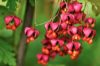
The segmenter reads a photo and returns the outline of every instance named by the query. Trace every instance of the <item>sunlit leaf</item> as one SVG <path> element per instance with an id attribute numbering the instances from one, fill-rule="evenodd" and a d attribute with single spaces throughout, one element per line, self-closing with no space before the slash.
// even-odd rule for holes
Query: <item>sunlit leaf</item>
<path id="1" fill-rule="evenodd" d="M 97 16 L 100 14 L 100 0 L 89 0 L 87 1 L 91 2 L 93 11 L 94 11 Z"/>

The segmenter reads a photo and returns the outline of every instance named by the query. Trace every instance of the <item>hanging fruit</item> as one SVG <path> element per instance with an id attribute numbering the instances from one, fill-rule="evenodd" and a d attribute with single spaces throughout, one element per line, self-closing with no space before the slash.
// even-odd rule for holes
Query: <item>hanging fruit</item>
<path id="1" fill-rule="evenodd" d="M 39 35 L 39 31 L 31 27 L 26 27 L 24 31 L 26 36 L 27 36 L 26 42 L 29 43 L 32 41 L 34 41 Z"/>
<path id="2" fill-rule="evenodd" d="M 85 41 L 90 44 L 94 43 L 93 42 L 93 40 L 92 40 L 95 36 L 96 35 L 96 31 L 93 28 L 95 25 L 96 20 L 95 19 L 91 17 L 87 17 L 83 10 L 82 9 L 83 6 L 82 3 L 81 3 L 76 0 L 70 0 L 70 2 L 66 2 L 64 1 L 60 3 L 60 8 L 59 13 L 60 17 L 56 23 L 54 20 L 46 23 L 45 26 L 46 31 L 45 35 L 45 39 L 42 42 L 43 46 L 42 51 L 42 53 L 37 55 L 38 63 L 44 65 L 46 65 L 50 59 L 51 58 L 55 58 L 56 55 L 64 56 L 65 55 L 70 55 L 70 58 L 73 60 L 78 58 L 80 54 L 82 49 L 82 45 L 81 45 L 80 41 L 82 38 L 84 42 Z"/>
<path id="3" fill-rule="evenodd" d="M 19 17 L 11 15 L 7 16 L 6 15 L 4 22 L 5 20 L 6 28 L 12 30 L 16 30 L 16 29 L 21 23 L 21 19 Z"/>

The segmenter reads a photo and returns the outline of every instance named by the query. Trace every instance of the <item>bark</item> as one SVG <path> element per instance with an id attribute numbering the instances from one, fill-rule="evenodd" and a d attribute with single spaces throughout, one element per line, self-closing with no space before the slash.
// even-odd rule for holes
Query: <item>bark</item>
<path id="1" fill-rule="evenodd" d="M 24 32 L 25 27 L 33 25 L 32 24 L 32 18 L 33 20 L 35 6 L 31 6 L 31 3 L 30 5 L 29 0 L 27 0 L 26 5 L 25 15 L 24 18 L 22 28 L 21 37 L 19 43 L 17 55 L 17 66 L 24 66 L 24 60 L 27 49 L 26 38 Z"/>

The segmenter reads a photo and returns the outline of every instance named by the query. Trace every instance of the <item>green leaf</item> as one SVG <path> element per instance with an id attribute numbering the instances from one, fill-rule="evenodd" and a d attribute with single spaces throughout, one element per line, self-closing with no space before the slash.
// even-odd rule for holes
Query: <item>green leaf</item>
<path id="1" fill-rule="evenodd" d="M 0 28 L 0 29 L 4 28 L 5 24 L 4 23 L 4 15 L 6 15 L 8 11 L 8 9 L 4 6 L 0 6 L 0 17 L 1 15 L 0 20 L 0 25 L 1 23 Z"/>
<path id="2" fill-rule="evenodd" d="M 12 14 L 11 11 L 7 10 L 9 9 L 4 6 L 1 6 L 0 4 L 0 29 L 3 29 L 5 27 L 4 18 L 6 15 Z"/>
<path id="3" fill-rule="evenodd" d="M 8 1 L 6 0 L 2 0 L 2 2 Z"/>
<path id="4" fill-rule="evenodd" d="M 3 63 L 8 65 L 11 66 L 16 66 L 16 60 L 14 56 L 15 56 L 14 52 L 13 51 L 13 47 L 10 47 L 12 46 L 4 41 L 0 40 L 0 62 L 4 62 Z"/>
<path id="5" fill-rule="evenodd" d="M 18 0 L 8 0 L 6 6 L 10 11 L 15 12 L 17 7 L 17 4 Z"/>
<path id="6" fill-rule="evenodd" d="M 35 0 L 29 0 L 30 3 L 33 7 L 35 4 Z"/>
<path id="7" fill-rule="evenodd" d="M 84 11 L 87 15 L 87 17 L 92 16 L 92 17 L 96 15 L 95 14 L 97 13 L 93 12 L 92 8 L 92 4 L 89 2 L 87 2 L 85 9 L 85 11 Z"/>
<path id="8" fill-rule="evenodd" d="M 82 11 L 84 11 L 87 16 L 87 17 L 92 16 L 92 17 L 95 16 L 96 13 L 93 11 L 91 2 L 86 0 L 79 0 L 79 2 L 81 2 L 83 6 Z"/>
<path id="9" fill-rule="evenodd" d="M 12 30 L 8 30 L 5 28 L 1 30 L 0 31 L 0 37 L 8 38 L 12 36 L 13 32 Z"/>
<path id="10" fill-rule="evenodd" d="M 91 2 L 92 6 L 92 9 L 95 13 L 97 17 L 100 13 L 100 0 L 89 0 L 87 1 Z"/>

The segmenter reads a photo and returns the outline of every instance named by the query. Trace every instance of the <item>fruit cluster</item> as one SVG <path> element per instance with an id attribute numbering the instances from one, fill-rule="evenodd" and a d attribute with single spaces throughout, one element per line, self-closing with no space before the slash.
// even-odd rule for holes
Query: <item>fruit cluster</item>
<path id="1" fill-rule="evenodd" d="M 59 12 L 60 17 L 57 22 L 51 21 L 52 22 L 47 22 L 45 25 L 46 32 L 45 37 L 45 38 L 42 42 L 43 46 L 42 51 L 42 53 L 37 55 L 39 65 L 40 64 L 46 65 L 50 59 L 51 58 L 55 58 L 56 55 L 64 56 L 65 55 L 70 55 L 70 58 L 74 60 L 75 59 L 77 59 L 81 52 L 82 47 L 80 42 L 81 38 L 83 41 L 89 42 L 87 43 L 92 44 L 92 40 L 94 37 L 96 33 L 96 32 L 93 28 L 95 25 L 96 20 L 91 17 L 87 17 L 85 13 L 82 10 L 82 3 L 81 3 L 77 1 L 69 2 L 64 2 L 64 1 L 60 3 L 60 14 Z"/>

